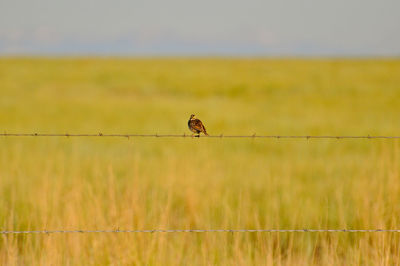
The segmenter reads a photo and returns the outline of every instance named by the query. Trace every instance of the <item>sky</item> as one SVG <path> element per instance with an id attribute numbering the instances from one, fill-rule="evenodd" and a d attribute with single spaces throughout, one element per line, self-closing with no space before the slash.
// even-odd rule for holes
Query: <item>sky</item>
<path id="1" fill-rule="evenodd" d="M 204 0 L 198 1 L 184 0 L 22 0 L 0 0 L 0 55 L 117 55 L 172 56 L 176 55 L 269 56 L 400 56 L 400 0 L 245 0 Z"/>

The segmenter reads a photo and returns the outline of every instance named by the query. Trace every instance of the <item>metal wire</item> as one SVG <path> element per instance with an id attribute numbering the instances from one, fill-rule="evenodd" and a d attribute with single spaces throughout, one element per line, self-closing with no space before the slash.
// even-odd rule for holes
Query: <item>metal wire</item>
<path id="1" fill-rule="evenodd" d="M 374 136 L 368 135 L 259 135 L 255 134 L 251 135 L 226 135 L 222 134 L 218 135 L 212 135 L 206 136 L 182 134 L 104 134 L 100 132 L 96 134 L 80 134 L 58 133 L 54 134 L 50 133 L 0 133 L 0 137 L 119 137 L 123 138 L 140 137 L 172 138 L 248 138 L 252 139 L 256 138 L 279 139 L 307 139 L 305 140 L 314 139 L 379 139 L 400 139 L 400 136 L 390 136 L 378 135 Z"/>
<path id="2" fill-rule="evenodd" d="M 20 231 L 0 231 L 0 234 L 53 234 L 60 233 L 64 234 L 77 233 L 380 233 L 378 232 L 387 233 L 400 233 L 400 229 L 179 229 L 165 230 L 161 229 L 147 230 L 122 230 L 116 229 L 114 230 L 42 230 Z"/>

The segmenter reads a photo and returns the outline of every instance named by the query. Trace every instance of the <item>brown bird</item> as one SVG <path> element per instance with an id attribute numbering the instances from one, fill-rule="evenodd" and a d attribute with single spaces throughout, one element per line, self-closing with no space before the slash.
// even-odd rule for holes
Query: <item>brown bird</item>
<path id="1" fill-rule="evenodd" d="M 199 119 L 195 118 L 195 116 L 196 115 L 192 114 L 188 122 L 188 126 L 191 131 L 197 134 L 198 134 L 199 137 L 201 132 L 208 136 L 208 133 L 207 133 L 205 128 L 203 124 Z"/>

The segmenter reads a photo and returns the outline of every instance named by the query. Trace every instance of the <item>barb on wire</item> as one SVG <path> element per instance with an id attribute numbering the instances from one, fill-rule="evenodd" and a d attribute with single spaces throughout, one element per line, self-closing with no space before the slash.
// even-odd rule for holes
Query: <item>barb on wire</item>
<path id="1" fill-rule="evenodd" d="M 0 234 L 52 234 L 61 233 L 65 234 L 74 233 L 400 233 L 400 229 L 161 229 L 139 230 L 124 230 L 117 229 L 113 230 L 41 230 L 19 231 L 0 231 Z"/>
<path id="2" fill-rule="evenodd" d="M 374 136 L 368 135 L 259 135 L 255 133 L 250 135 L 224 135 L 224 134 L 204 136 L 197 135 L 177 134 L 111 134 L 104 134 L 100 132 L 95 134 L 85 134 L 55 133 L 38 133 L 0 133 L 0 137 L 119 137 L 128 139 L 132 137 L 144 137 L 167 138 L 194 138 L 192 137 L 201 138 L 247 138 L 252 139 L 256 138 L 273 139 L 303 139 L 307 140 L 312 139 L 335 139 L 339 140 L 344 139 L 400 139 L 400 136 L 392 136 L 378 135 Z"/>

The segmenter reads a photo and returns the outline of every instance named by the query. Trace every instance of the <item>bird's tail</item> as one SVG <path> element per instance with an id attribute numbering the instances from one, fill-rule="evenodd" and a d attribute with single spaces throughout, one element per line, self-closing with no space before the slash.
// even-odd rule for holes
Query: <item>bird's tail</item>
<path id="1" fill-rule="evenodd" d="M 207 136 L 209 136 L 209 134 L 205 131 L 207 130 L 204 130 L 204 134 Z"/>

